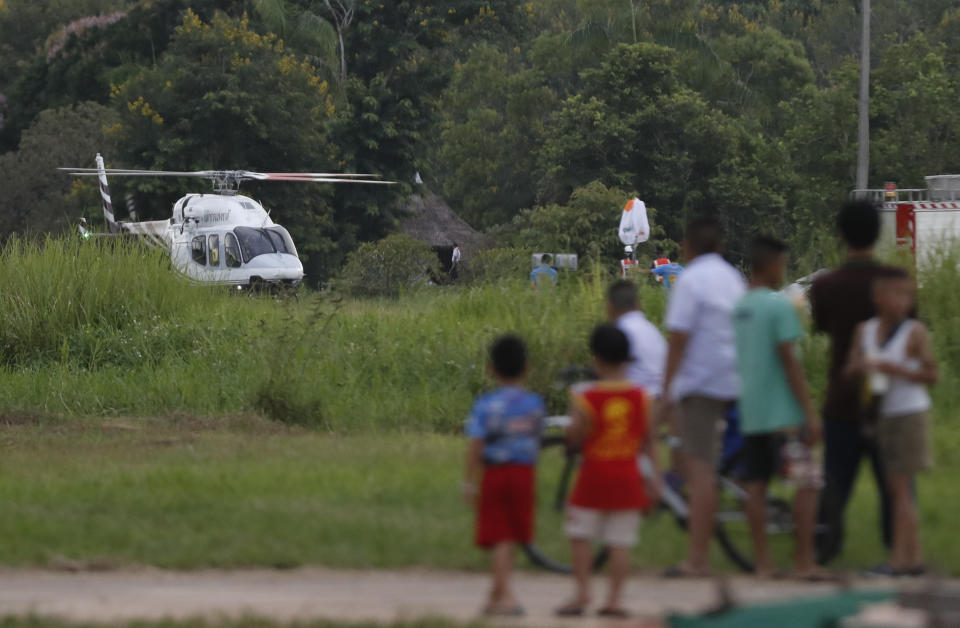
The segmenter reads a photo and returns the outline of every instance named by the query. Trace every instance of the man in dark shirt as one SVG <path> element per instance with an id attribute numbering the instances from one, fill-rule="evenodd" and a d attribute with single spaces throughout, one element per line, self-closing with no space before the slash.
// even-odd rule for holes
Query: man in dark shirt
<path id="1" fill-rule="evenodd" d="M 840 234 L 848 247 L 847 262 L 839 268 L 814 280 L 810 294 L 814 323 L 817 329 L 828 334 L 831 340 L 831 356 L 826 398 L 823 410 L 825 454 L 824 469 L 826 484 L 821 494 L 817 543 L 818 559 L 823 564 L 833 559 L 842 551 L 844 513 L 864 455 L 870 460 L 880 498 L 883 543 L 889 548 L 892 540 L 889 496 L 876 443 L 863 434 L 861 399 L 862 381 L 845 377 L 843 371 L 856 326 L 874 315 L 872 300 L 872 286 L 877 278 L 896 273 L 899 269 L 877 263 L 873 249 L 880 232 L 879 213 L 874 205 L 865 201 L 853 201 L 842 206 L 838 219 Z"/>

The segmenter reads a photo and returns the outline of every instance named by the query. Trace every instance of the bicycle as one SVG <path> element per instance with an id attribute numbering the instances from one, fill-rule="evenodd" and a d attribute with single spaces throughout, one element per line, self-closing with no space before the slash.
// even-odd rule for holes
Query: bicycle
<path id="1" fill-rule="evenodd" d="M 577 451 L 569 447 L 562 432 L 571 422 L 568 416 L 547 417 L 545 433 L 541 441 L 541 459 L 538 471 L 538 527 L 560 529 L 569 491 L 571 478 L 579 463 Z M 737 450 L 725 455 L 718 469 L 718 489 L 719 501 L 714 535 L 727 558 L 743 571 L 752 573 L 754 566 L 748 554 L 752 546 L 744 509 L 747 496 L 737 479 L 736 471 L 741 461 L 741 452 Z M 794 527 L 791 503 L 772 494 L 767 497 L 767 531 L 769 537 L 792 536 Z M 525 553 L 534 565 L 558 573 L 570 573 L 572 567 L 561 557 L 562 551 L 555 540 L 552 545 L 542 546 L 535 542 L 524 546 Z M 689 507 L 681 486 L 664 480 L 658 511 L 669 511 L 678 527 L 685 531 L 689 515 Z M 641 455 L 637 460 L 645 477 L 652 478 L 653 468 L 650 460 Z M 594 557 L 594 569 L 600 569 L 606 561 L 607 548 L 599 547 Z"/>

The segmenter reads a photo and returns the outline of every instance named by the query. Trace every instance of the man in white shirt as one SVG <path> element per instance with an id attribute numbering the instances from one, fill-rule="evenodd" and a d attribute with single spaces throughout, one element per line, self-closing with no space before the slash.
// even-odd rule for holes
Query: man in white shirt
<path id="1" fill-rule="evenodd" d="M 667 344 L 658 328 L 647 319 L 639 307 L 636 287 L 631 281 L 619 280 L 609 288 L 607 298 L 607 317 L 628 337 L 631 361 L 627 367 L 627 377 L 633 383 L 642 387 L 654 398 L 659 397 L 662 389 L 663 371 L 667 350 Z"/>
<path id="2" fill-rule="evenodd" d="M 450 271 L 449 272 L 452 280 L 458 279 L 460 262 L 462 257 L 461 249 L 456 242 L 453 242 L 453 246 Z"/>
<path id="3" fill-rule="evenodd" d="M 714 218 L 700 218 L 689 222 L 683 244 L 686 268 L 674 287 L 666 318 L 666 328 L 670 331 L 663 387 L 663 412 L 672 412 L 681 438 L 681 450 L 686 477 L 690 486 L 689 554 L 686 563 L 670 569 L 665 575 L 678 577 L 706 575 L 709 571 L 709 543 L 713 533 L 717 505 L 716 470 L 727 408 L 739 397 L 739 381 L 732 314 L 737 301 L 745 293 L 746 285 L 742 275 L 722 258 L 723 229 Z"/>

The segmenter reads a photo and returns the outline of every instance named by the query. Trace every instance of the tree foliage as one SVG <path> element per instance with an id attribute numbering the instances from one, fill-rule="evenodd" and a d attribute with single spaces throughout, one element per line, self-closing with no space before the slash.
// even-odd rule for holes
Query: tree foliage
<path id="1" fill-rule="evenodd" d="M 208 168 L 372 172 L 400 182 L 395 186 L 252 186 L 246 191 L 260 198 L 292 232 L 314 281 L 335 275 L 348 253 L 393 231 L 416 171 L 474 226 L 491 231 L 496 246 L 571 249 L 613 261 L 619 254 L 615 219 L 631 190 L 657 209 L 658 238 L 678 241 L 686 218 L 703 211 L 719 216 L 731 232 L 731 257 L 740 258 L 747 240 L 761 229 L 789 238 L 803 266 L 818 265 L 830 244 L 833 210 L 854 184 L 860 2 L 844 0 L 368 0 L 1 0 L 0 16 L 0 160 L 18 176 L 1 202 L 17 208 L 2 224 L 3 233 L 54 230 L 91 203 L 45 165 L 88 165 L 97 149 L 114 165 L 181 169 Z M 924 175 L 960 170 L 953 148 L 960 133 L 960 12 L 954 0 L 873 0 L 872 146 L 870 182 L 922 186 Z M 121 196 L 133 192 L 142 216 L 163 217 L 185 183 L 143 180 L 132 183 L 112 182 Z M 63 148 L 45 139 L 50 128 L 62 128 Z"/>
<path id="2" fill-rule="evenodd" d="M 548 204 L 520 212 L 509 225 L 504 226 L 496 233 L 503 239 L 512 243 L 515 247 L 533 251 L 575 253 L 582 258 L 603 261 L 622 257 L 622 243 L 615 237 L 609 238 L 610 226 L 618 224 L 624 200 L 633 196 L 617 188 L 609 188 L 599 181 L 595 181 L 574 190 L 567 204 Z M 658 224 L 658 211 L 648 206 L 648 214 L 652 223 L 652 240 L 638 248 L 639 254 L 652 254 L 658 246 L 663 245 L 664 231 Z"/>
<path id="3" fill-rule="evenodd" d="M 0 155 L 0 169 L 4 179 L 3 192 L 0 196 L 0 235 L 4 241 L 12 234 L 60 233 L 74 227 L 79 216 L 99 215 L 99 195 L 93 182 L 74 179 L 64 176 L 54 168 L 58 164 L 78 164 L 88 162 L 98 150 L 106 150 L 114 144 L 105 132 L 118 118 L 115 112 L 103 106 L 88 102 L 69 107 L 45 110 L 23 134 L 19 149 Z"/>

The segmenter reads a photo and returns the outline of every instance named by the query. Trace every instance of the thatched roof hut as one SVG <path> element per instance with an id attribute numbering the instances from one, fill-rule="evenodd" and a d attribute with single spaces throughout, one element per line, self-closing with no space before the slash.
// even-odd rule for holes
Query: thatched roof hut
<path id="1" fill-rule="evenodd" d="M 482 234 L 474 229 L 454 212 L 444 200 L 432 192 L 426 186 L 420 185 L 420 192 L 409 197 L 402 207 L 407 216 L 401 220 L 401 230 L 411 236 L 427 243 L 436 249 L 452 248 L 452 243 L 456 242 L 464 251 L 465 257 L 469 250 L 476 250 L 482 243 Z"/>

